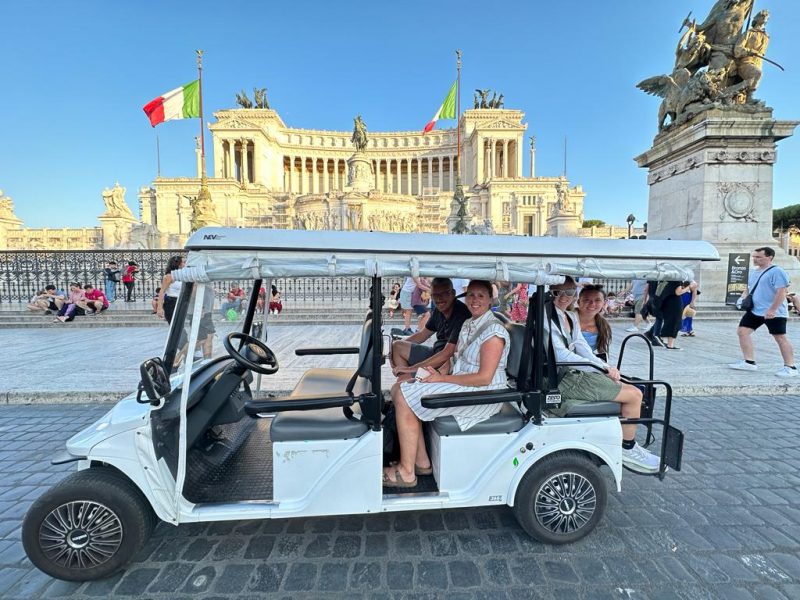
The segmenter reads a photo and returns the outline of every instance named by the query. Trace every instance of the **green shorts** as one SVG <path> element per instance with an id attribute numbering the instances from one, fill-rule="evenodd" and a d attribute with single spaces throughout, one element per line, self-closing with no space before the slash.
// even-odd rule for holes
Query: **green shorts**
<path id="1" fill-rule="evenodd" d="M 621 383 L 615 382 L 600 373 L 570 370 L 562 379 L 558 387 L 562 395 L 562 403 L 560 407 L 549 411 L 556 416 L 564 416 L 571 407 L 581 404 L 603 401 L 613 401 L 618 395 L 622 387 Z"/>

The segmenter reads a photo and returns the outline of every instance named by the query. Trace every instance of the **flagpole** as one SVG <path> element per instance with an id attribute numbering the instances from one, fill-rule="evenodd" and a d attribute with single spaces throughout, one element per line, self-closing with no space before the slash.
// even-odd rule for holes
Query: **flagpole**
<path id="1" fill-rule="evenodd" d="M 203 50 L 197 50 L 198 85 L 199 89 L 200 134 L 201 148 L 201 163 L 202 169 L 201 180 L 205 182 L 206 176 L 205 150 L 204 147 L 204 124 L 203 107 L 202 84 L 202 60 Z"/>
<path id="2" fill-rule="evenodd" d="M 201 174 L 200 188 L 197 196 L 192 205 L 193 213 L 191 227 L 192 231 L 196 231 L 202 227 L 213 225 L 219 225 L 215 212 L 213 202 L 207 182 L 205 155 L 203 107 L 202 98 L 202 62 L 203 50 L 197 50 L 198 85 L 200 128 Z"/>
<path id="3" fill-rule="evenodd" d="M 460 180 L 461 168 L 461 147 L 460 124 L 460 116 L 461 112 L 460 103 L 460 95 L 461 63 L 462 65 L 461 56 L 461 51 L 456 49 L 457 63 L 457 88 L 456 92 L 457 108 L 457 154 L 457 174 Z"/>

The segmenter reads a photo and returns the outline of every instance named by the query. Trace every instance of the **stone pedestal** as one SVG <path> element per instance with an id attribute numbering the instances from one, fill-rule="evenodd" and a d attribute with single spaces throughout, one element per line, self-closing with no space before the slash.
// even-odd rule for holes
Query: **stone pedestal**
<path id="1" fill-rule="evenodd" d="M 556 211 L 547 220 L 547 235 L 553 237 L 577 237 L 579 228 L 581 224 L 579 217 L 575 214 L 567 214 Z"/>
<path id="2" fill-rule="evenodd" d="M 373 189 L 375 183 L 372 162 L 367 158 L 363 152 L 356 152 L 347 160 L 348 168 L 348 186 L 352 191 L 366 193 Z"/>
<path id="3" fill-rule="evenodd" d="M 126 216 L 114 216 L 106 214 L 98 217 L 103 234 L 103 249 L 129 248 L 131 236 L 131 231 L 138 222 L 135 218 Z"/>
<path id="4" fill-rule="evenodd" d="M 773 166 L 776 161 L 776 142 L 791 136 L 798 121 L 774 121 L 771 109 L 745 113 L 732 109 L 715 108 L 702 113 L 687 123 L 656 136 L 652 149 L 635 158 L 638 166 L 649 169 L 648 180 L 649 187 L 648 239 L 705 240 L 716 245 L 722 259 L 719 263 L 707 263 L 701 266 L 696 275 L 703 294 L 702 299 L 705 304 L 724 304 L 728 252 L 749 252 L 760 246 L 770 246 L 776 250 L 776 262 L 788 270 L 795 281 L 800 281 L 800 263 L 782 251 L 772 232 L 772 198 Z"/>

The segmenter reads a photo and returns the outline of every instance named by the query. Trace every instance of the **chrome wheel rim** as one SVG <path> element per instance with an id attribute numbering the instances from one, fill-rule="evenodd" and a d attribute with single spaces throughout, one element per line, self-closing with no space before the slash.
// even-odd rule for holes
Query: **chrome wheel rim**
<path id="1" fill-rule="evenodd" d="M 587 478 L 577 473 L 569 472 L 564 472 L 553 475 L 542 484 L 536 494 L 534 505 L 535 515 L 539 524 L 552 533 L 561 534 L 569 534 L 579 530 L 589 522 L 594 514 L 597 507 L 597 496 L 595 488 Z"/>
<path id="2" fill-rule="evenodd" d="M 43 521 L 39 533 L 39 543 L 43 552 L 48 559 L 59 566 L 71 569 L 89 569 L 103 564 L 113 557 L 121 545 L 123 534 L 122 524 L 115 512 L 101 504 L 89 501 L 76 501 L 63 504 L 50 512 Z"/>

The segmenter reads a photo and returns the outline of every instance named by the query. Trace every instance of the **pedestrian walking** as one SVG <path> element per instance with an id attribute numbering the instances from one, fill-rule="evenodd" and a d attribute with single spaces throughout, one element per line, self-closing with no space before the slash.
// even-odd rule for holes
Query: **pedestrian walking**
<path id="1" fill-rule="evenodd" d="M 740 321 L 737 332 L 743 360 L 727 365 L 734 370 L 753 371 L 758 369 L 755 359 L 752 337 L 754 331 L 766 324 L 768 330 L 778 345 L 784 365 L 774 374 L 779 377 L 790 378 L 798 375 L 793 356 L 793 348 L 786 335 L 786 329 L 788 318 L 788 310 L 786 304 L 787 291 L 790 281 L 787 272 L 779 266 L 774 264 L 775 250 L 769 247 L 762 247 L 753 251 L 751 255 L 753 264 L 756 268 L 749 274 L 748 285 L 740 300 L 740 307 L 746 311 Z"/>
<path id="2" fill-rule="evenodd" d="M 648 322 L 647 313 L 645 309 L 648 297 L 647 290 L 648 290 L 647 281 L 642 279 L 632 281 L 629 289 L 634 299 L 634 324 L 630 326 L 624 331 L 635 333 L 647 328 Z"/>
<path id="3" fill-rule="evenodd" d="M 646 331 L 644 335 L 650 342 L 653 347 L 663 347 L 664 343 L 660 339 L 663 321 L 659 300 L 657 294 L 659 282 L 655 280 L 648 280 L 647 283 L 646 303 L 644 310 L 650 315 L 654 316 L 654 322 L 650 329 Z"/>
<path id="4" fill-rule="evenodd" d="M 517 283 L 512 290 L 507 293 L 506 297 L 511 299 L 510 317 L 514 322 L 526 323 L 529 299 L 527 283 Z"/>
<path id="5" fill-rule="evenodd" d="M 661 338 L 664 343 L 666 348 L 670 350 L 681 350 L 680 346 L 674 345 L 680 329 L 683 316 L 683 305 L 681 300 L 681 296 L 690 289 L 689 282 L 661 282 L 657 287 L 656 295 L 657 299 L 660 303 L 660 310 L 662 317 Z"/>
<path id="6" fill-rule="evenodd" d="M 693 319 L 696 313 L 696 299 L 699 293 L 697 282 L 693 281 L 689 283 L 689 289 L 682 294 L 681 299 L 683 307 L 681 335 L 685 337 L 694 337 L 695 335 L 693 328 Z"/>
<path id="7" fill-rule="evenodd" d="M 104 277 L 104 281 L 105 295 L 108 301 L 112 303 L 116 300 L 116 291 L 117 285 L 120 281 L 120 277 L 121 273 L 115 260 L 109 260 L 103 271 Z"/>
<path id="8" fill-rule="evenodd" d="M 182 268 L 185 264 L 184 257 L 177 255 L 170 258 L 165 269 L 165 273 L 160 286 L 157 298 L 156 312 L 159 317 L 166 320 L 170 325 L 173 316 L 182 285 L 180 281 L 175 281 L 172 275 L 172 271 Z"/>
<path id="9" fill-rule="evenodd" d="M 125 287 L 126 295 L 125 302 L 133 302 L 133 294 L 135 282 L 135 274 L 139 271 L 137 263 L 134 261 L 128 261 L 124 274 L 121 279 Z"/>

